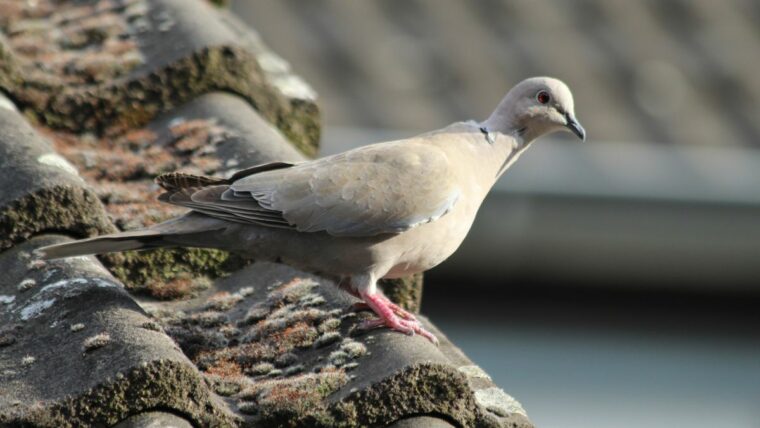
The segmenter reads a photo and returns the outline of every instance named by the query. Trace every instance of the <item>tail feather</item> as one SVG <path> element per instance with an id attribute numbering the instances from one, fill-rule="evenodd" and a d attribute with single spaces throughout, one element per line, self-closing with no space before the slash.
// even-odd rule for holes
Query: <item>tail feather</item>
<path id="1" fill-rule="evenodd" d="M 36 251 L 42 259 L 54 259 L 77 256 L 134 250 L 156 248 L 173 244 L 162 242 L 162 237 L 160 233 L 149 230 L 143 231 L 130 232 L 123 234 L 116 234 L 97 237 L 71 242 L 42 247 Z"/>
<path id="2" fill-rule="evenodd" d="M 220 244 L 212 239 L 214 232 L 221 231 L 230 225 L 223 220 L 209 217 L 199 213 L 191 212 L 180 217 L 174 218 L 146 229 L 136 230 L 95 237 L 77 241 L 43 247 L 35 251 L 44 259 L 53 259 L 84 255 L 177 246 L 215 247 Z M 212 236 L 208 236 L 210 231 Z"/>

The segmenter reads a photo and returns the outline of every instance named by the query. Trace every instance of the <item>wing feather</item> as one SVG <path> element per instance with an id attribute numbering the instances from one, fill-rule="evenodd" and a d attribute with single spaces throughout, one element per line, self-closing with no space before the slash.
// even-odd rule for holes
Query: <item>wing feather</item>
<path id="1" fill-rule="evenodd" d="M 248 176 L 231 184 L 230 191 L 237 196 L 247 193 L 264 209 L 280 212 L 283 218 L 302 232 L 324 231 L 337 236 L 369 236 L 384 233 L 397 233 L 438 218 L 450 210 L 456 202 L 459 195 L 449 161 L 444 153 L 432 145 L 409 142 L 398 142 L 370 146 L 290 168 Z"/>
<path id="2" fill-rule="evenodd" d="M 200 186 L 168 189 L 169 193 L 162 195 L 161 200 L 186 207 L 210 216 L 236 222 L 257 224 L 269 227 L 288 228 L 304 232 L 325 232 L 337 236 L 370 236 L 387 233 L 399 233 L 445 215 L 455 204 L 460 194 L 450 162 L 445 153 L 433 145 L 408 140 L 367 146 L 337 155 L 309 162 L 294 164 L 276 163 L 247 169 L 225 182 L 211 178 L 203 178 L 181 181 Z"/>

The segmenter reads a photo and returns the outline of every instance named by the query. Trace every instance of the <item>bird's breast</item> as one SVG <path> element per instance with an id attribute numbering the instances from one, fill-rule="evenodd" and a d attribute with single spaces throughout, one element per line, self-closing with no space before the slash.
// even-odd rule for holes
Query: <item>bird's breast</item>
<path id="1" fill-rule="evenodd" d="M 480 204 L 467 198 L 462 198 L 449 213 L 434 221 L 419 226 L 401 234 L 394 238 L 395 242 L 388 242 L 390 252 L 395 251 L 395 263 L 385 277 L 392 278 L 400 277 L 428 270 L 443 262 L 457 250 L 467 235 L 473 222 Z"/>

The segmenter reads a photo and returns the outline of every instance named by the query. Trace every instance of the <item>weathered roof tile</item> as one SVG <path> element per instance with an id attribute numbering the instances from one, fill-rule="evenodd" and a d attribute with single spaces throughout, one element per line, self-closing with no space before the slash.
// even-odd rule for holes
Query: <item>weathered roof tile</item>
<path id="1" fill-rule="evenodd" d="M 410 337 L 386 330 L 359 332 L 355 327 L 368 313 L 342 317 L 356 301 L 329 281 L 278 264 L 256 263 L 217 282 L 194 299 L 162 303 L 160 307 L 149 305 L 149 310 L 165 324 L 168 332 L 198 366 L 216 390 L 232 408 L 238 410 L 246 422 L 259 426 L 332 426 L 339 422 L 349 426 L 384 426 L 410 415 L 423 414 L 443 415 L 463 426 L 531 426 L 519 404 L 492 383 L 490 379 L 429 323 L 423 320 L 443 341 L 439 349 L 421 337 Z M 251 325 L 246 318 L 252 304 L 262 308 L 258 321 Z M 213 302 L 223 301 L 231 302 L 220 307 Z M 322 327 L 330 319 L 329 327 Z"/>
<path id="2" fill-rule="evenodd" d="M 308 86 L 290 71 L 286 63 L 268 51 L 256 36 L 239 28 L 235 21 L 204 1 L 164 0 L 125 0 L 52 3 L 48 0 L 29 3 L 5 20 L 3 31 L 7 34 L 0 50 L 6 70 L 0 70 L 0 83 L 20 104 L 50 126 L 79 131 L 143 125 L 157 114 L 166 111 L 208 91 L 225 90 L 241 95 L 265 117 L 277 126 L 305 153 L 314 155 L 319 137 L 318 112 L 313 93 Z"/>
<path id="3" fill-rule="evenodd" d="M 95 233 L 110 232 L 114 230 L 104 213 L 102 206 L 93 192 L 79 176 L 76 170 L 68 161 L 53 150 L 49 143 L 39 136 L 6 98 L 0 94 L 0 172 L 0 251 L 37 233 L 48 230 L 66 232 L 82 238 Z"/>
<path id="4" fill-rule="evenodd" d="M 151 321 L 115 279 L 91 256 L 31 264 L 33 248 L 69 240 L 57 235 L 42 235 L 0 254 L 0 271 L 4 272 L 0 295 L 15 296 L 14 301 L 0 309 L 1 337 L 13 336 L 0 350 L 0 425 L 29 424 L 54 427 L 98 424 L 111 425 L 130 415 L 155 408 L 170 409 L 188 416 L 198 424 L 230 423 L 233 419 L 207 390 L 198 372 L 166 334 L 142 327 Z M 35 287 L 20 291 L 15 285 L 31 279 L 35 281 Z"/>

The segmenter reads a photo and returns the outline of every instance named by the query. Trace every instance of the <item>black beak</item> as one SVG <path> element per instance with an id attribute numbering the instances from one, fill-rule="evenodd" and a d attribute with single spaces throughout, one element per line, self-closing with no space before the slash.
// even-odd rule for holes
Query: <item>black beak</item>
<path id="1" fill-rule="evenodd" d="M 585 130 L 575 117 L 573 117 L 570 113 L 566 113 L 565 117 L 567 122 L 566 127 L 574 134 L 584 142 L 586 138 Z"/>

